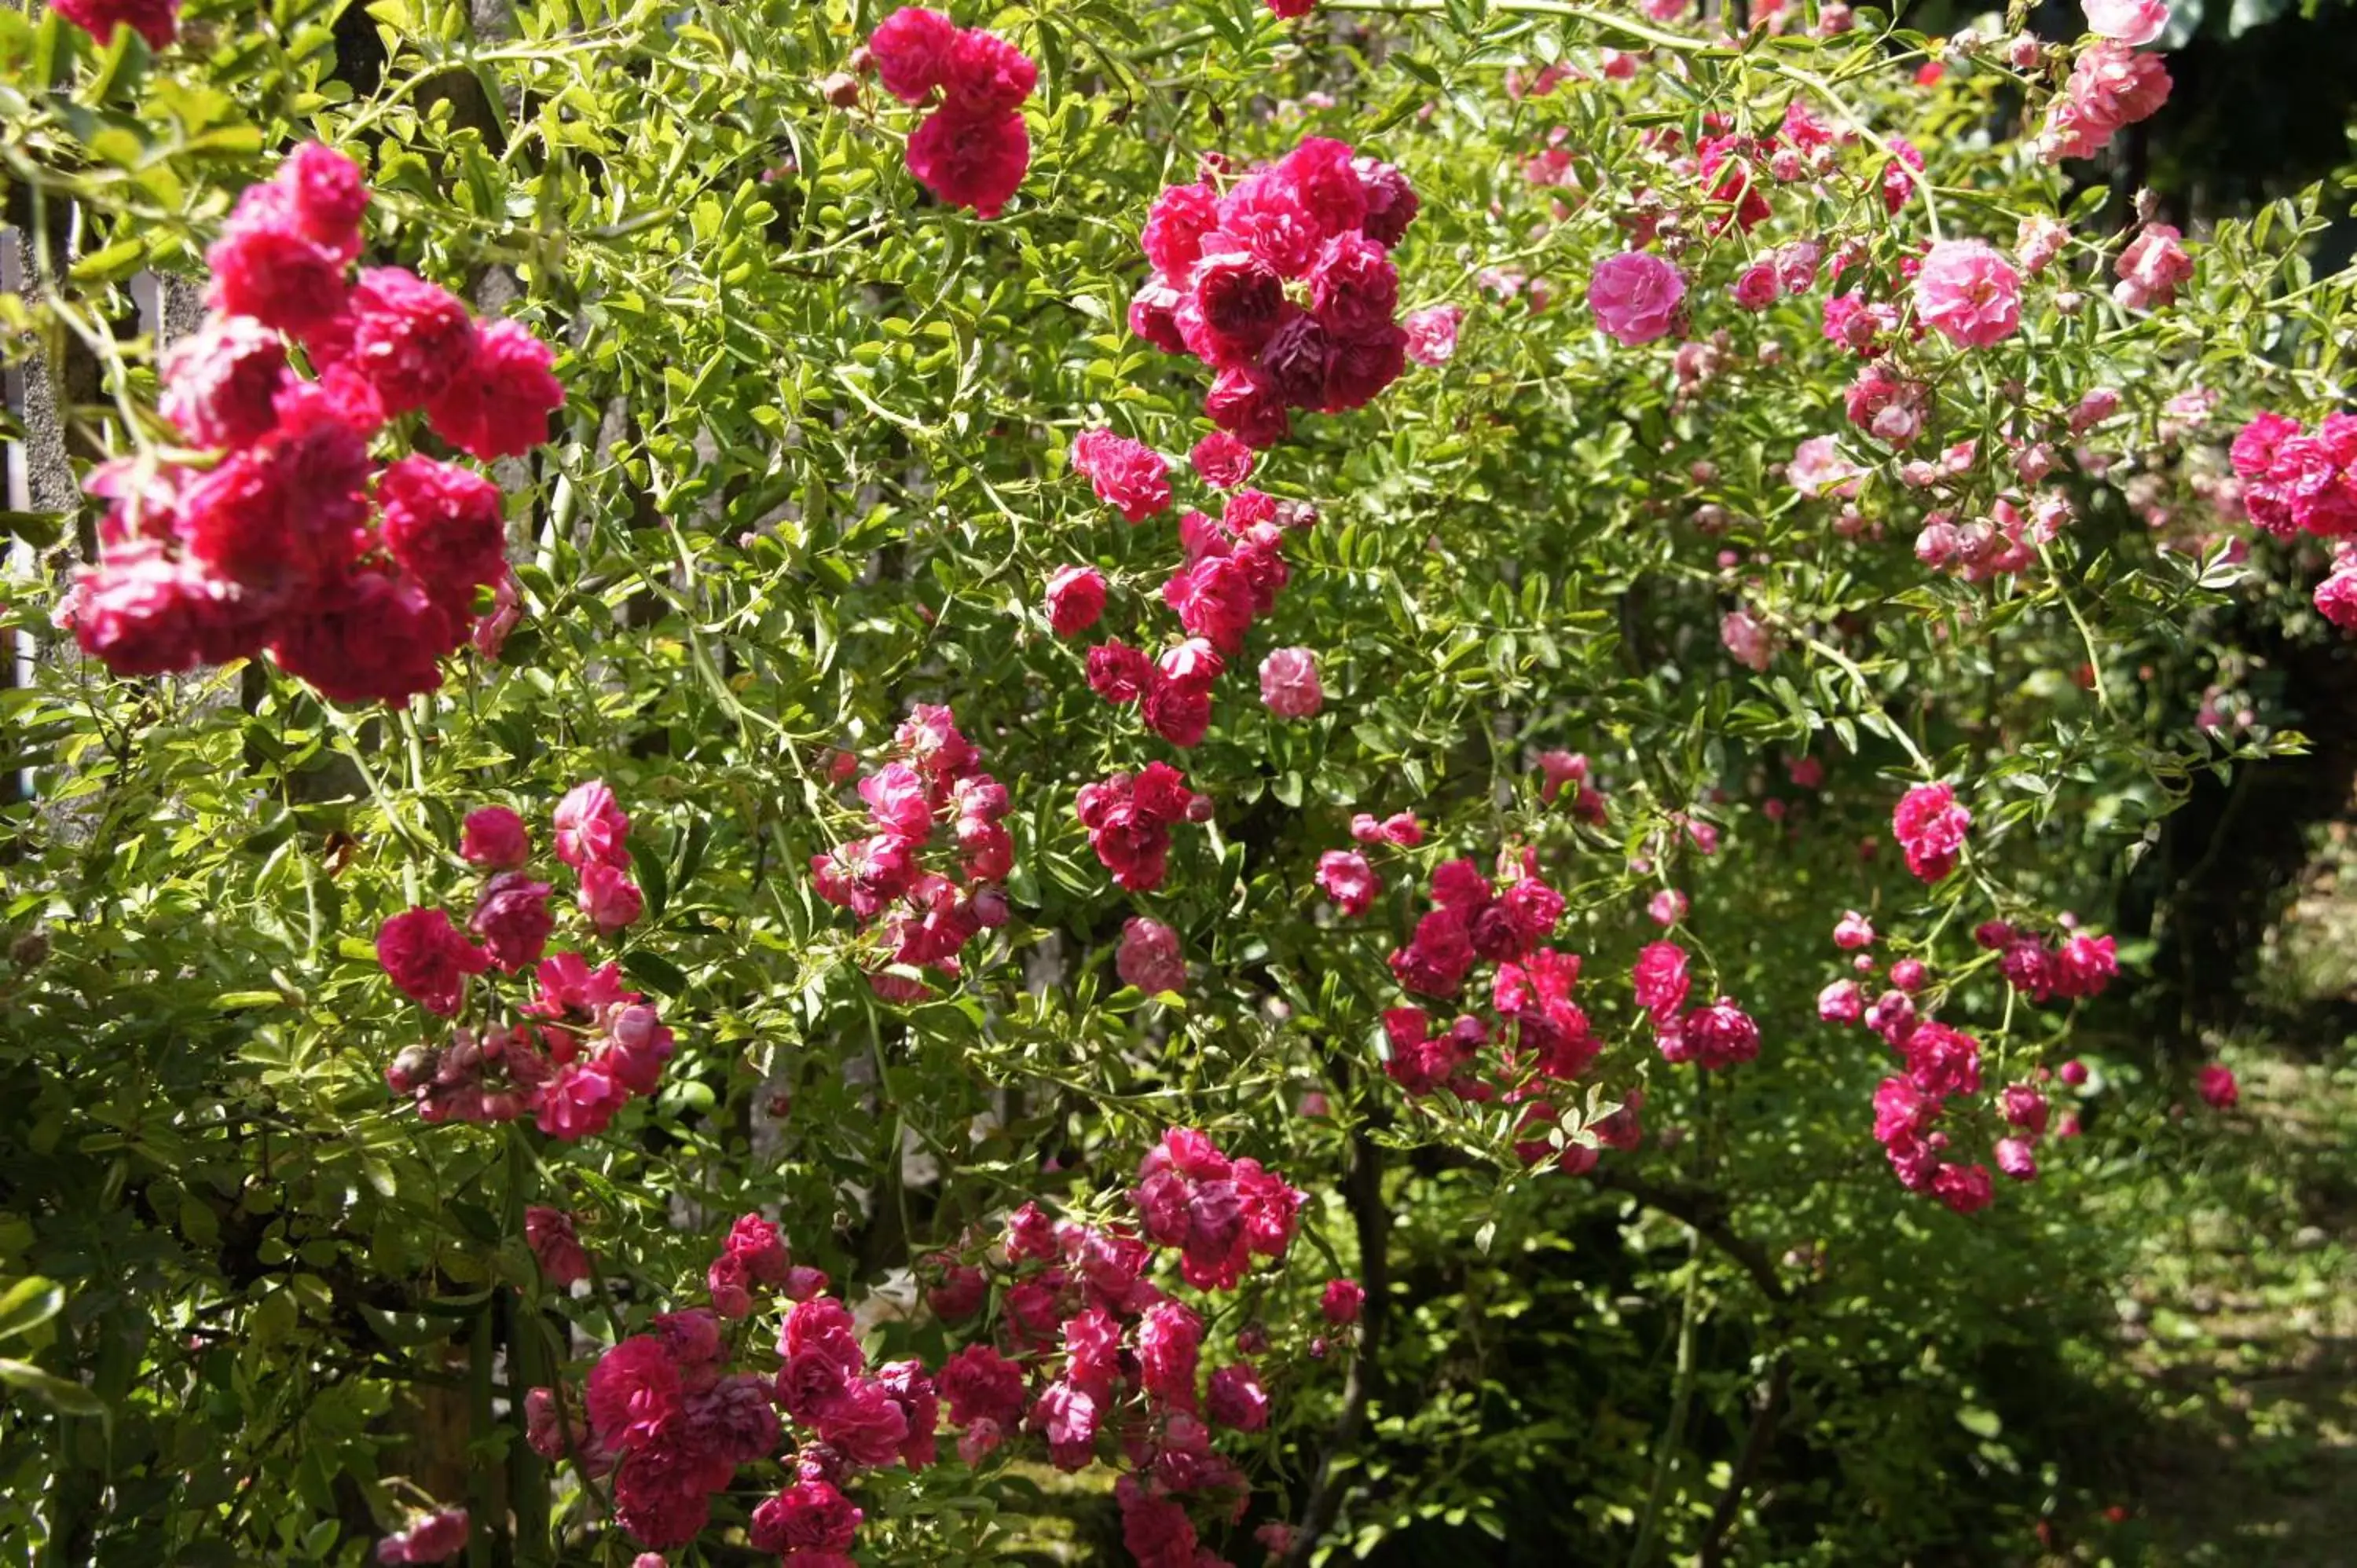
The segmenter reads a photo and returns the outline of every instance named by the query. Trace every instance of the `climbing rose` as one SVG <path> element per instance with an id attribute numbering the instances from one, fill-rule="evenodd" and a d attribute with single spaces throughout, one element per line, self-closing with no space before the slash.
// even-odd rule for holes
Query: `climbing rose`
<path id="1" fill-rule="evenodd" d="M 1354 918 L 1364 913 L 1382 890 L 1382 882 L 1364 855 L 1350 851 L 1329 851 L 1322 854 L 1316 875 L 1317 885 L 1332 899 L 1342 916 Z"/>
<path id="2" fill-rule="evenodd" d="M 1670 332 L 1684 292 L 1684 283 L 1676 267 L 1662 258 L 1643 252 L 1626 252 L 1607 258 L 1596 265 L 1589 282 L 1587 299 L 1598 324 L 1624 347 L 1640 346 L 1658 339 Z"/>
<path id="3" fill-rule="evenodd" d="M 2232 1110 L 2239 1103 L 2239 1085 L 2232 1070 L 2221 1064 L 2212 1063 L 2204 1066 L 2200 1071 L 2197 1080 L 2198 1092 L 2205 1103 L 2217 1110 Z"/>
<path id="4" fill-rule="evenodd" d="M 2081 0 L 2090 33 L 2135 48 L 2153 43 L 2169 26 L 2169 9 L 2166 0 Z"/>
<path id="5" fill-rule="evenodd" d="M 413 908 L 388 918 L 380 929 L 375 945 L 380 964 L 397 988 L 438 1015 L 452 1016 L 459 1010 L 468 976 L 482 972 L 490 963 L 490 954 L 466 940 L 441 908 Z"/>
<path id="6" fill-rule="evenodd" d="M 1993 1181 L 1986 1167 L 1976 1164 L 1968 1167 L 1943 1163 L 1932 1177 L 1932 1191 L 1941 1201 L 1959 1215 L 1967 1215 L 1987 1207 L 1994 1199 Z"/>
<path id="7" fill-rule="evenodd" d="M 477 348 L 478 328 L 465 304 L 449 292 L 399 267 L 363 269 L 350 295 L 349 360 L 380 394 L 387 413 L 396 414 L 423 407 L 471 363 Z"/>
<path id="8" fill-rule="evenodd" d="M 470 811 L 462 823 L 460 854 L 469 865 L 496 869 L 511 869 L 523 866 L 530 855 L 529 832 L 521 816 L 504 806 L 488 806 Z"/>
<path id="9" fill-rule="evenodd" d="M 1329 1325 L 1342 1326 L 1358 1322 L 1367 1293 L 1358 1282 L 1344 1277 L 1328 1281 L 1320 1300 L 1320 1312 Z"/>
<path id="10" fill-rule="evenodd" d="M 1214 489 L 1227 490 L 1242 485 L 1251 477 L 1257 458 L 1251 446 L 1223 431 L 1216 431 L 1199 441 L 1189 453 L 1189 462 L 1200 478 Z"/>
<path id="11" fill-rule="evenodd" d="M 283 338 L 259 323 L 241 317 L 216 317 L 194 335 L 173 345 L 162 358 L 160 411 L 197 446 L 240 447 L 258 441 L 278 424 L 274 398 L 291 379 Z"/>
<path id="12" fill-rule="evenodd" d="M 997 35 L 977 28 L 960 29 L 952 44 L 942 83 L 945 103 L 949 108 L 976 114 L 999 114 L 1016 111 L 1028 99 L 1037 82 L 1037 64 Z"/>
<path id="13" fill-rule="evenodd" d="M 436 435 L 483 462 L 522 456 L 547 440 L 549 416 L 565 404 L 564 386 L 553 372 L 554 351 L 518 321 L 496 320 L 480 328 L 471 360 L 427 404 L 428 419 Z"/>
<path id="14" fill-rule="evenodd" d="M 2344 632 L 2357 631 L 2357 562 L 2343 558 L 2337 560 L 2333 570 L 2319 582 L 2313 594 L 2313 602 L 2319 612 Z"/>
<path id="15" fill-rule="evenodd" d="M 1684 1004 L 1690 983 L 1686 971 L 1687 956 L 1684 949 L 1673 942 L 1658 941 L 1643 947 L 1631 971 L 1635 1000 L 1660 1022 L 1666 1021 Z"/>
<path id="16" fill-rule="evenodd" d="M 1026 124 L 1019 111 L 979 113 L 949 103 L 929 114 L 908 141 L 904 158 L 911 175 L 938 199 L 951 205 L 970 208 L 983 220 L 996 219 L 1019 188 L 1029 167 L 1030 147 Z"/>
<path id="17" fill-rule="evenodd" d="M 470 612 L 475 588 L 492 584 L 506 568 L 506 535 L 500 489 L 481 476 L 453 465 L 411 455 L 386 467 L 378 481 L 377 495 L 382 512 L 382 536 L 388 553 L 421 584 L 437 605 L 457 617 Z"/>
<path id="18" fill-rule="evenodd" d="M 1178 932 L 1162 922 L 1138 916 L 1125 920 L 1116 955 L 1116 972 L 1124 983 L 1149 994 L 1186 990 L 1187 970 Z"/>
<path id="19" fill-rule="evenodd" d="M 623 869 L 614 865 L 594 862 L 580 868 L 579 906 L 601 935 L 610 937 L 636 921 L 642 912 L 643 901 L 640 888 Z"/>
<path id="20" fill-rule="evenodd" d="M 1265 658 L 1260 668 L 1260 684 L 1264 703 L 1272 714 L 1285 720 L 1305 719 L 1315 716 L 1322 707 L 1324 698 L 1314 652 L 1302 647 L 1275 650 Z"/>
<path id="21" fill-rule="evenodd" d="M 1436 369 L 1447 365 L 1454 357 L 1464 311 L 1457 306 L 1440 306 L 1412 313 L 1401 323 L 1407 334 L 1406 356 L 1419 365 Z"/>
<path id="22" fill-rule="evenodd" d="M 1686 1013 L 1677 1031 L 1684 1052 L 1703 1069 L 1715 1070 L 1756 1059 L 1760 1044 L 1757 1024 L 1728 998 L 1719 997 L 1713 1004 Z"/>
<path id="23" fill-rule="evenodd" d="M 960 31 L 948 15 L 923 7 L 903 6 L 879 23 L 867 40 L 867 50 L 886 90 L 907 103 L 920 103 L 947 79 L 951 59 Z"/>
<path id="24" fill-rule="evenodd" d="M 562 1210 L 544 1206 L 531 1206 L 526 1208 L 524 1223 L 526 1240 L 541 1273 L 551 1285 L 561 1289 L 592 1276 L 590 1259 L 577 1240 L 573 1216 Z"/>
<path id="25" fill-rule="evenodd" d="M 468 928 L 482 939 L 491 962 L 507 973 L 515 973 L 540 961 L 554 924 L 548 907 L 550 885 L 533 881 L 522 871 L 506 871 L 492 877 L 483 892 Z"/>
<path id="26" fill-rule="evenodd" d="M 2194 265 L 2181 243 L 2179 231 L 2166 223 L 2147 223 L 2117 260 L 2115 270 L 2119 280 L 2113 291 L 2115 299 L 2126 308 L 2141 310 L 2173 304 L 2177 287 L 2193 277 Z"/>
<path id="27" fill-rule="evenodd" d="M 849 1551 L 864 1515 L 834 1485 L 822 1477 L 807 1476 L 754 1508 L 748 1537 L 755 1550 L 780 1554 L 790 1563 L 820 1564 Z"/>
<path id="28" fill-rule="evenodd" d="M 162 51 L 176 38 L 179 0 L 54 0 L 51 8 L 63 18 L 88 32 L 102 44 L 111 41 L 116 24 L 126 25 L 140 35 L 151 50 Z"/>
<path id="29" fill-rule="evenodd" d="M 592 864 L 627 865 L 630 856 L 626 843 L 630 822 L 604 781 L 593 779 L 576 786 L 561 800 L 553 816 L 557 859 L 578 871 Z"/>
<path id="30" fill-rule="evenodd" d="M 274 627 L 269 648 L 280 666 L 335 702 L 398 702 L 440 685 L 439 656 L 454 648 L 464 633 L 413 578 L 369 567 L 325 586 L 293 617 Z"/>
<path id="31" fill-rule="evenodd" d="M 1915 786 L 1907 792 L 1893 812 L 1894 835 L 1905 851 L 1909 870 L 1925 882 L 1938 882 L 1954 868 L 1957 854 L 1973 822 L 1971 812 L 1955 802 L 1953 789 L 1944 782 Z"/>
<path id="32" fill-rule="evenodd" d="M 1167 464 L 1157 453 L 1137 442 L 1100 427 L 1083 433 L 1072 443 L 1071 457 L 1072 468 L 1089 478 L 1099 499 L 1116 508 L 1133 526 L 1168 509 L 1172 500 Z"/>
<path id="33" fill-rule="evenodd" d="M 1766 671 L 1774 656 L 1773 635 L 1755 618 L 1746 611 L 1738 609 L 1727 613 L 1722 619 L 1721 640 L 1732 657 L 1739 663 L 1756 671 Z"/>
<path id="34" fill-rule="evenodd" d="M 2063 91 L 2048 100 L 2047 117 L 2038 140 L 2041 157 L 2048 163 L 2096 156 L 2121 127 L 2148 118 L 2166 102 L 2173 84 L 2158 56 L 2139 52 L 2122 41 L 2104 39 L 2081 51 Z"/>
<path id="35" fill-rule="evenodd" d="M 426 1565 L 449 1562 L 466 1550 L 469 1540 L 469 1513 L 464 1509 L 443 1509 L 422 1518 L 404 1530 L 380 1541 L 374 1552 L 379 1564 Z"/>
<path id="36" fill-rule="evenodd" d="M 2020 284 L 2015 269 L 1994 248 L 1977 240 L 1940 242 L 1927 254 L 1915 279 L 1915 298 L 1920 319 L 1962 347 L 1988 348 L 2015 333 L 2020 317 Z"/>
<path id="37" fill-rule="evenodd" d="M 1073 565 L 1060 569 L 1049 580 L 1046 591 L 1046 606 L 1052 631 L 1060 639 L 1074 636 L 1096 624 L 1104 610 L 1107 594 L 1103 577 L 1094 567 Z"/>
<path id="38" fill-rule="evenodd" d="M 1265 1429 L 1268 1419 L 1268 1400 L 1254 1370 L 1249 1365 L 1236 1363 L 1215 1369 L 1208 1382 L 1205 1409 L 1210 1421 L 1244 1434 Z"/>

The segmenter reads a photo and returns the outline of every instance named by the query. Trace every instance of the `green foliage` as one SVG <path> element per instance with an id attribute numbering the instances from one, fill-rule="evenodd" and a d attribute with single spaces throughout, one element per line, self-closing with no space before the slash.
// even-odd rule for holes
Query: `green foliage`
<path id="1" fill-rule="evenodd" d="M 2268 546 L 2245 564 L 2209 511 L 2222 447 L 2244 416 L 2337 403 L 2348 277 L 2311 275 L 2308 252 L 2331 212 L 2315 189 L 2198 245 L 2200 272 L 2172 308 L 2131 313 L 2104 296 L 2124 235 L 2076 234 L 2005 345 L 1897 350 L 1933 391 L 1935 440 L 1977 451 L 1935 498 L 1843 423 L 1858 360 L 1819 328 L 1824 287 L 1744 315 L 1726 285 L 1749 260 L 1799 237 L 1848 252 L 1853 276 L 1893 277 L 1933 231 L 2007 243 L 2028 212 L 2081 213 L 2061 174 L 2038 164 L 2008 119 L 2023 85 L 1993 60 L 1908 85 L 1934 46 L 1863 12 L 1857 33 L 1738 47 L 1536 0 L 1337 4 L 1281 25 L 1248 0 L 1003 6 L 986 22 L 1039 62 L 1035 159 L 1006 215 L 981 223 L 912 184 L 900 155 L 909 116 L 873 87 L 830 109 L 821 80 L 843 67 L 878 9 L 845 0 L 520 1 L 497 30 L 449 0 L 191 5 L 181 45 L 0 15 L 0 177 L 13 219 L 71 265 L 0 299 L 17 362 L 88 356 L 102 391 L 70 413 L 81 463 L 168 442 L 134 280 L 194 272 L 238 190 L 316 136 L 361 159 L 371 249 L 558 345 L 568 395 L 554 440 L 500 467 L 526 617 L 496 661 L 462 655 L 446 685 L 402 711 L 346 711 L 262 665 L 117 682 L 59 644 L 81 516 L 14 514 L 6 628 L 44 644 L 31 683 L 1 691 L 11 766 L 31 787 L 0 807 L 0 1562 L 351 1563 L 428 1498 L 476 1512 L 470 1561 L 626 1560 L 577 1477 L 551 1477 L 523 1447 L 521 1391 L 699 1297 L 714 1244 L 753 1208 L 877 1314 L 875 1342 L 935 1362 L 964 1337 L 910 1305 L 933 1252 L 1029 1197 L 1109 1214 L 1145 1145 L 1198 1124 L 1311 1192 L 1294 1254 L 1233 1310 L 1278 1326 L 1278 1417 L 1238 1451 L 1259 1488 L 1239 1530 L 1300 1515 L 1325 1461 L 1340 1482 L 1321 1552 L 1391 1561 L 1683 1560 L 1706 1549 L 1793 1564 L 1916 1559 L 1935 1542 L 2019 1555 L 2040 1517 L 2083 1502 L 2055 1344 L 2094 1313 L 2147 1217 L 2097 1197 L 2150 1164 L 2201 1152 L 2160 1114 L 2165 1084 L 2085 1090 L 2086 1137 L 2041 1146 L 2045 1178 L 1964 1219 L 1901 1189 L 1869 1139 L 1882 1045 L 1817 1022 L 1811 999 L 1841 968 L 1824 936 L 1846 907 L 1934 971 L 1923 1000 L 1986 1048 L 1990 1088 L 2071 1055 L 2066 1005 L 2033 1008 L 1968 936 L 1992 917 L 2109 929 L 2115 883 L 2194 780 L 2304 744 L 2262 698 L 2248 724 L 2196 726 L 2202 687 L 2242 668 L 2222 628 L 2263 614 L 2291 637 L 2331 635 L 2305 604 L 2320 557 Z M 1155 646 L 1171 519 L 1132 529 L 1068 469 L 1081 431 L 1105 425 L 1181 453 L 1204 431 L 1201 371 L 1125 330 L 1148 203 L 1201 155 L 1275 157 L 1310 132 L 1397 163 L 1423 199 L 1400 249 L 1404 306 L 1469 307 L 1462 348 L 1358 414 L 1308 418 L 1253 481 L 1316 504 L 1291 584 L 1222 687 L 1211 738 L 1183 757 L 1090 692 L 1039 589 L 1071 562 L 1098 565 L 1114 588 L 1108 630 Z M 455 854 L 459 819 L 511 804 L 538 834 L 575 782 L 602 777 L 631 815 L 648 915 L 612 948 L 681 1036 L 662 1090 L 608 1134 L 421 1124 L 381 1080 L 433 1021 L 386 983 L 372 939 L 419 904 L 465 911 L 474 874 Z M 1440 860 L 1529 844 L 1571 902 L 1557 941 L 1586 958 L 1582 999 L 1606 1050 L 1557 1126 L 1523 1137 L 1593 1144 L 1588 1126 L 1641 1090 L 1646 1147 L 1588 1179 L 1530 1168 L 1515 1155 L 1521 1105 L 1405 1098 L 1381 1070 L 1386 968 Z M 876 755 L 913 703 L 948 703 L 1015 800 L 1015 918 L 970 950 L 964 976 L 921 1004 L 878 1000 L 866 974 L 889 955 L 812 891 L 812 856 L 856 834 L 860 817 L 824 775 L 836 746 Z M 875 1478 L 862 1560 L 996 1562 L 1077 1500 L 1017 1466 Z M 1981 516 L 2018 486 L 2007 439 L 2051 436 L 2088 392 L 2118 390 L 2065 487 L 2077 519 L 2019 576 L 1971 583 L 1927 572 L 1907 549 L 1927 510 Z M 1710 115 L 1751 134 L 1792 105 L 1857 132 L 1769 225 L 1710 235 L 1659 138 L 1700 139 Z M 1727 994 L 1762 1022 L 1760 1062 L 1715 1078 L 1671 1069 L 1624 981 L 1657 888 L 1691 897 L 1697 999 Z M 1682 389 L 1667 349 L 1623 349 L 1596 330 L 1581 296 L 1660 187 L 1685 207 L 1678 248 L 1714 373 Z M 1181 832 L 1168 886 L 1149 897 L 1112 888 L 1072 812 L 1080 785 L 1161 756 L 1219 804 Z M 1385 1276 L 1386 1332 L 1358 1442 L 1338 1444 L 1351 1348 L 1307 1352 L 1329 1274 Z M 1415 811 L 1428 847 L 1385 862 L 1386 895 L 1358 922 L 1337 918 L 1311 880 L 1354 812 Z M 1957 780 L 1977 818 L 1964 870 L 1926 888 L 1889 843 L 1889 813 L 1909 784 Z M 1114 972 L 1125 917 L 1147 912 L 1179 930 L 1196 969 L 1184 997 L 1146 997 Z M 578 1215 L 601 1273 L 583 1295 L 552 1291 L 522 1240 L 527 1204 Z M 1253 701 L 1251 665 L 1269 648 L 1314 648 L 1329 693 L 1317 719 L 1285 724 Z M 1851 516 L 1785 475 L 1802 440 L 1832 432 L 1869 469 Z M 1606 826 L 1542 800 L 1533 752 L 1587 754 L 1612 803 Z M 1929 153 L 1928 184 L 1888 211 L 1878 184 L 1890 137 Z M 1758 675 L 1730 661 L 1722 618 L 1747 609 L 1780 649 Z M 748 1555 L 732 1532 L 774 1477 L 747 1477 L 709 1536 L 705 1562 Z M 1502 80 L 1562 59 L 1587 73 L 1548 97 L 1514 98 Z M 1559 144 L 1577 181 L 1534 185 L 1523 159 Z M 1622 86 L 1597 72 L 1600 48 L 1656 51 Z M 1995 1119 L 1972 1110 L 1953 1131 L 1984 1158 Z"/>

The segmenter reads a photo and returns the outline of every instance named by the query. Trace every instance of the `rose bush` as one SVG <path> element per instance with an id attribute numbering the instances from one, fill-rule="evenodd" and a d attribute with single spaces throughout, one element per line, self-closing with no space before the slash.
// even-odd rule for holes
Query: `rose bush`
<path id="1" fill-rule="evenodd" d="M 2104 5 L 2088 38 L 1918 34 L 1840 5 L 1756 7 L 1739 37 L 1679 5 L 1384 0 L 888 12 L 866 4 L 190 4 L 0 12 L 0 182 L 29 261 L 6 350 L 62 413 L 41 438 L 89 489 L 18 513 L 6 623 L 38 654 L 10 711 L 1 1256 L 8 1539 L 59 1562 L 1004 1562 L 1060 1509 L 1148 1565 L 1424 1549 L 1887 1562 L 1970 1533 L 2001 1555 L 2086 1500 L 2027 1316 L 2078 1326 L 2122 1240 L 2086 1202 L 2125 1161 L 2232 1156 L 2233 1078 L 2090 1033 L 2149 956 L 2113 895 L 2193 777 L 2298 747 L 2286 716 L 2217 688 L 2241 616 L 2333 638 L 2348 612 L 2357 448 L 2332 371 L 2352 283 L 2309 275 L 2319 196 L 2185 234 L 2079 164 L 2169 93 L 2151 5 Z M 196 324 L 151 303 L 210 267 Z"/>

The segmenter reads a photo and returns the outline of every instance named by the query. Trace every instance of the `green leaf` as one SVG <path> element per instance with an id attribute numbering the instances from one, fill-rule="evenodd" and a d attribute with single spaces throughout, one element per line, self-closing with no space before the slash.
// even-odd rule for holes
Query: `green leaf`
<path id="1" fill-rule="evenodd" d="M 66 1297 L 62 1287 L 41 1276 L 31 1276 L 19 1281 L 0 1295 L 0 1339 L 19 1337 L 57 1315 L 62 1309 Z"/>
<path id="2" fill-rule="evenodd" d="M 107 1412 L 105 1405 L 91 1391 L 79 1383 L 51 1374 L 26 1362 L 0 1358 L 0 1382 L 30 1393 L 60 1413 L 81 1416 L 104 1416 Z"/>

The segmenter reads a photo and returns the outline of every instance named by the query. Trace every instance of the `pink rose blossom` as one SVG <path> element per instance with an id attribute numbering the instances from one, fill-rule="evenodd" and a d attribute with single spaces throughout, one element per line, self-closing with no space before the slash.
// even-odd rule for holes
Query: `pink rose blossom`
<path id="1" fill-rule="evenodd" d="M 1445 366 L 1455 357 L 1464 310 L 1454 305 L 1437 306 L 1411 313 L 1402 323 L 1407 334 L 1406 356 L 1419 365 L 1436 369 Z"/>
<path id="2" fill-rule="evenodd" d="M 1316 875 L 1317 885 L 1329 897 L 1343 916 L 1354 918 L 1364 913 L 1382 890 L 1382 881 L 1363 854 L 1347 851 L 1329 851 L 1321 855 Z"/>
<path id="3" fill-rule="evenodd" d="M 1093 566 L 1072 565 L 1061 568 L 1049 578 L 1046 591 L 1046 607 L 1053 633 L 1060 638 L 1073 637 L 1095 625 L 1103 615 L 1107 595 L 1104 578 Z"/>
<path id="4" fill-rule="evenodd" d="M 1186 990 L 1187 967 L 1178 935 L 1171 927 L 1147 918 L 1133 917 L 1125 922 L 1116 956 L 1116 972 L 1124 983 L 1149 994 Z"/>
<path id="5" fill-rule="evenodd" d="M 2147 223 L 2117 260 L 2115 269 L 2119 280 L 2113 291 L 2115 299 L 2126 308 L 2142 310 L 2173 304 L 2177 288 L 2193 276 L 2194 265 L 2180 242 L 2179 231 L 2169 224 Z"/>
<path id="6" fill-rule="evenodd" d="M 1625 252 L 1598 262 L 1591 274 L 1587 298 L 1599 326 L 1624 347 L 1641 346 L 1666 336 L 1671 330 L 1684 293 L 1684 282 L 1674 264 L 1646 252 Z"/>
<path id="7" fill-rule="evenodd" d="M 1932 247 L 1916 277 L 1914 290 L 1919 318 L 1956 343 L 1966 348 L 1988 348 L 2012 335 L 2018 328 L 2020 311 L 2020 280 L 2013 266 L 1990 246 L 1977 240 L 1944 241 Z"/>
<path id="8" fill-rule="evenodd" d="M 2169 20 L 2169 8 L 2167 0 L 2081 0 L 2090 33 L 2136 48 L 2150 44 L 2167 29 Z"/>
<path id="9" fill-rule="evenodd" d="M 1260 667 L 1260 685 L 1264 703 L 1270 713 L 1280 719 L 1297 720 L 1315 716 L 1322 707 L 1324 698 L 1314 652 L 1303 647 L 1275 650 L 1266 657 Z"/>

